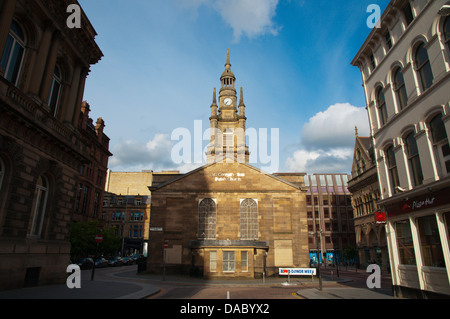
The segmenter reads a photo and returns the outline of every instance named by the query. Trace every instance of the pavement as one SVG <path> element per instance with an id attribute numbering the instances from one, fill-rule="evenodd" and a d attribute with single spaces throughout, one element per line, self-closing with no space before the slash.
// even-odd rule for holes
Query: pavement
<path id="1" fill-rule="evenodd" d="M 91 270 L 82 270 L 81 275 L 81 288 L 69 289 L 66 284 L 25 288 L 0 292 L 0 298 L 5 300 L 12 299 L 141 299 L 148 298 L 160 292 L 160 285 L 168 284 L 214 286 L 222 285 L 257 286 L 266 285 L 275 286 L 300 286 L 297 294 L 300 298 L 307 299 L 394 299 L 391 289 L 346 288 L 342 287 L 337 288 L 333 283 L 347 283 L 354 280 L 351 278 L 323 276 L 323 286 L 321 291 L 316 287 L 319 280 L 308 278 L 297 279 L 291 277 L 288 282 L 287 278 L 267 278 L 263 283 L 263 279 L 239 281 L 228 280 L 224 281 L 218 280 L 208 280 L 183 276 L 166 276 L 163 281 L 162 275 L 137 274 L 137 266 L 125 266 L 116 268 L 95 269 L 94 280 L 91 280 Z M 314 288 L 303 288 L 314 282 Z"/>

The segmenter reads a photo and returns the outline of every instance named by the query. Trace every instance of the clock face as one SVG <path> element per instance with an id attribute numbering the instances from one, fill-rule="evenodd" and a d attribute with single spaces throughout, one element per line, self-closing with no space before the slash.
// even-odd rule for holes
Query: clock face
<path id="1" fill-rule="evenodd" d="M 226 98 L 224 101 L 224 104 L 228 106 L 232 104 L 232 100 L 230 98 Z"/>

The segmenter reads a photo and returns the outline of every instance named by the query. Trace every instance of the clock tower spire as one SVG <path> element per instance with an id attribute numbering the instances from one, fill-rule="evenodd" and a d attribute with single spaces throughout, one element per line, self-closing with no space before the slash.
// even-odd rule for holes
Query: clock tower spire
<path id="1" fill-rule="evenodd" d="M 231 161 L 236 160 L 240 162 L 249 163 L 249 152 L 245 142 L 245 129 L 246 125 L 245 108 L 243 100 L 243 90 L 241 87 L 239 105 L 238 104 L 237 94 L 235 86 L 236 78 L 231 69 L 230 54 L 229 48 L 227 54 L 225 69 L 220 78 L 221 86 L 219 93 L 218 106 L 216 103 L 216 94 L 214 89 L 212 109 L 210 121 L 211 127 L 211 142 L 207 154 L 207 159 L 208 163 L 216 162 Z M 218 108 L 218 114 L 216 113 Z"/>

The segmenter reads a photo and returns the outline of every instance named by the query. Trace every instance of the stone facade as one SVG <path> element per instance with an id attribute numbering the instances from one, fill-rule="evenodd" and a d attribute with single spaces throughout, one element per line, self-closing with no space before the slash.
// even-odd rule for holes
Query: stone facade
<path id="1" fill-rule="evenodd" d="M 74 210 L 77 183 L 81 166 L 92 161 L 89 145 L 85 141 L 79 129 L 79 119 L 85 82 L 90 66 L 101 59 L 102 53 L 94 41 L 95 31 L 83 13 L 83 28 L 71 30 L 66 27 L 67 6 L 74 1 L 2 0 L 0 4 L 0 51 L 2 55 L 0 69 L 0 289 L 20 288 L 24 286 L 65 282 L 67 275 L 66 270 L 70 257 L 70 227 Z"/>
<path id="2" fill-rule="evenodd" d="M 354 221 L 356 236 L 356 242 L 361 266 L 364 267 L 375 262 L 380 265 L 383 271 L 389 271 L 389 262 L 386 235 L 384 224 L 377 223 L 375 219 L 375 212 L 379 211 L 378 202 L 380 198 L 379 184 L 377 172 L 375 164 L 375 157 L 372 138 L 359 136 L 356 129 L 354 154 L 352 168 L 352 177 L 348 184 L 349 191 L 352 193 L 352 203 L 354 215 Z"/>
<path id="3" fill-rule="evenodd" d="M 105 187 L 106 192 L 103 202 L 103 222 L 106 228 L 115 229 L 115 234 L 123 238 L 123 244 L 120 250 L 123 255 L 134 253 L 138 253 L 147 255 L 148 249 L 150 211 L 151 207 L 150 192 L 148 188 L 152 183 L 154 173 L 152 171 L 132 172 L 114 172 L 108 170 L 106 186 Z"/>
<path id="4" fill-rule="evenodd" d="M 380 20 L 380 27 L 372 31 L 358 52 L 352 63 L 360 69 L 362 75 L 380 190 L 379 208 L 389 216 L 386 225 L 387 241 L 395 295 L 425 298 L 450 295 L 450 243 L 449 239 L 450 219 L 450 202 L 448 196 L 450 188 L 450 20 L 447 0 L 399 0 L 390 2 Z"/>
<path id="5" fill-rule="evenodd" d="M 168 242 L 166 253 L 166 270 L 187 273 L 195 273 L 208 277 L 246 277 L 253 278 L 265 274 L 269 276 L 278 273 L 278 267 L 309 267 L 305 201 L 304 192 L 297 186 L 272 175 L 268 175 L 247 164 L 235 163 L 216 163 L 210 164 L 175 179 L 151 188 L 152 194 L 152 213 L 149 227 L 156 230 L 150 232 L 150 249 L 147 269 L 152 272 L 163 272 L 164 242 Z M 211 199 L 213 209 L 208 211 L 203 217 L 202 200 Z M 250 209 L 245 205 L 250 202 L 255 205 Z"/>

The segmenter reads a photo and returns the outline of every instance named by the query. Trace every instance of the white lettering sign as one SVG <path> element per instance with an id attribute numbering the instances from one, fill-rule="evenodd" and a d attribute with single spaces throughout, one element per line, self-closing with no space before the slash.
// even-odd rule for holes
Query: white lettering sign
<path id="1" fill-rule="evenodd" d="M 306 276 L 316 275 L 316 268 L 279 268 L 279 275 L 283 275 L 285 276 L 289 275 Z"/>
<path id="2" fill-rule="evenodd" d="M 224 181 L 238 182 L 242 181 L 242 178 L 245 177 L 245 173 L 212 173 L 211 176 L 214 177 L 214 181 L 217 182 L 226 182 Z"/>
<path id="3" fill-rule="evenodd" d="M 434 197 L 432 198 L 427 198 L 426 200 L 422 201 L 414 201 L 412 204 L 412 209 L 418 209 L 422 207 L 423 206 L 433 205 L 435 199 Z"/>

